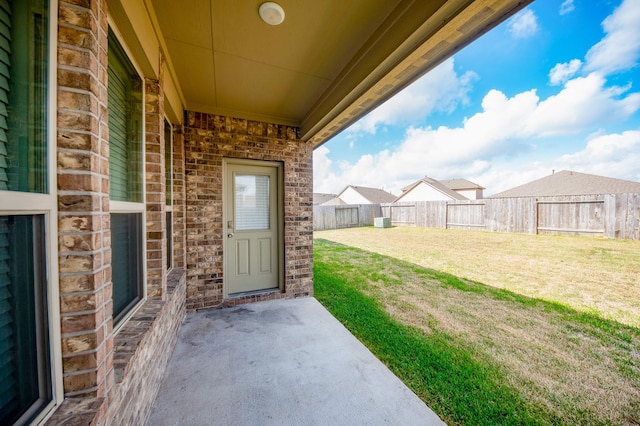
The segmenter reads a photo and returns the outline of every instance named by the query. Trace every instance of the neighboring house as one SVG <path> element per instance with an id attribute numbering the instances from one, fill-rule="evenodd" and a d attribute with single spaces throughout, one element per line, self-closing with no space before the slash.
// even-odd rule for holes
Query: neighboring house
<path id="1" fill-rule="evenodd" d="M 355 204 L 376 204 L 393 202 L 396 197 L 392 194 L 381 189 L 359 186 L 355 186 L 349 185 L 340 192 L 337 197 L 329 201 L 324 205 Z"/>
<path id="2" fill-rule="evenodd" d="M 345 202 L 336 196 L 336 197 L 333 198 L 327 201 L 320 205 L 323 206 L 342 205 L 348 204 Z"/>
<path id="3" fill-rule="evenodd" d="M 630 181 L 596 175 L 564 170 L 539 179 L 493 195 L 489 198 L 543 197 L 548 196 L 589 195 L 623 193 L 640 193 L 640 182 Z"/>
<path id="4" fill-rule="evenodd" d="M 425 177 L 401 189 L 403 193 L 393 201 L 398 202 L 425 201 L 453 201 L 457 200 L 461 201 L 482 198 L 482 192 L 483 188 L 476 184 L 464 179 L 459 179 L 443 181 L 439 181 L 428 177 Z"/>
<path id="5" fill-rule="evenodd" d="M 485 188 L 477 184 L 466 179 L 455 179 L 451 180 L 445 180 L 439 181 L 443 184 L 450 189 L 454 190 L 454 191 L 470 200 L 478 200 L 484 198 L 483 192 Z"/>
<path id="6" fill-rule="evenodd" d="M 325 203 L 333 199 L 337 196 L 337 194 L 319 193 L 313 193 L 313 205 L 320 205 Z"/>
<path id="7" fill-rule="evenodd" d="M 338 0 L 288 2 L 284 25 L 269 25 L 258 16 L 258 2 L 213 0 L 22 0 L 0 2 L 0 377 L 0 424 L 109 424 L 144 425 L 186 311 L 313 295 L 312 154 L 316 148 L 423 74 L 530 2 L 517 0 L 349 2 Z"/>

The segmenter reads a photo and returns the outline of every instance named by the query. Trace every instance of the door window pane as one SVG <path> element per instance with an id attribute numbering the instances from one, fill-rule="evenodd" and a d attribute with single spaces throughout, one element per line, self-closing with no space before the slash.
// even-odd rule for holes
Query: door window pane
<path id="1" fill-rule="evenodd" d="M 46 293 L 43 215 L 0 216 L 0 424 L 27 423 L 52 399 L 48 350 L 48 335 Z"/>
<path id="2" fill-rule="evenodd" d="M 246 230 L 266 230 L 270 228 L 269 224 L 270 220 L 269 195 L 270 177 L 261 175 L 242 175 L 238 174 L 234 176 L 235 210 L 235 230 L 239 231 Z"/>

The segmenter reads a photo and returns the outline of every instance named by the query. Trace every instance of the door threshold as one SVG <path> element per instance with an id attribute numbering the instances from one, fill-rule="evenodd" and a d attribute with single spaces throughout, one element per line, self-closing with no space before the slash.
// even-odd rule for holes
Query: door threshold
<path id="1" fill-rule="evenodd" d="M 227 295 L 229 300 L 230 300 L 252 296 L 257 296 L 264 295 L 282 293 L 279 287 L 274 288 L 259 290 L 243 292 L 235 293 Z"/>

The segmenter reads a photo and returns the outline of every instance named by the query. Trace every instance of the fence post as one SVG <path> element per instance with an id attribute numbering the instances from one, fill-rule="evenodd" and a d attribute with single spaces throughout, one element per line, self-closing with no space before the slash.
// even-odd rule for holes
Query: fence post
<path id="1" fill-rule="evenodd" d="M 617 215 L 616 208 L 616 194 L 608 194 L 604 196 L 604 218 L 605 230 L 604 235 L 608 238 L 615 238 L 616 236 Z"/>
<path id="2" fill-rule="evenodd" d="M 534 215 L 534 224 L 535 228 L 534 235 L 538 235 L 538 228 L 540 225 L 540 221 L 539 223 L 540 217 L 540 204 L 538 203 L 538 199 L 536 198 L 534 202 L 535 206 Z"/>
<path id="3" fill-rule="evenodd" d="M 445 203 L 444 216 L 444 229 L 448 229 L 448 208 L 449 204 L 447 200 Z"/>

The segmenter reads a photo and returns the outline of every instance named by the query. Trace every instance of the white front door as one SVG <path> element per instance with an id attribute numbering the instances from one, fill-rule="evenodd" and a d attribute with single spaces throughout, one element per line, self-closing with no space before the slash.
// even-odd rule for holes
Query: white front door
<path id="1" fill-rule="evenodd" d="M 271 289 L 280 288 L 280 251 L 281 215 L 279 206 L 280 202 L 280 184 L 281 166 L 277 163 L 257 161 L 227 160 L 225 172 L 224 216 L 223 214 L 225 238 L 224 261 L 225 296 Z"/>

